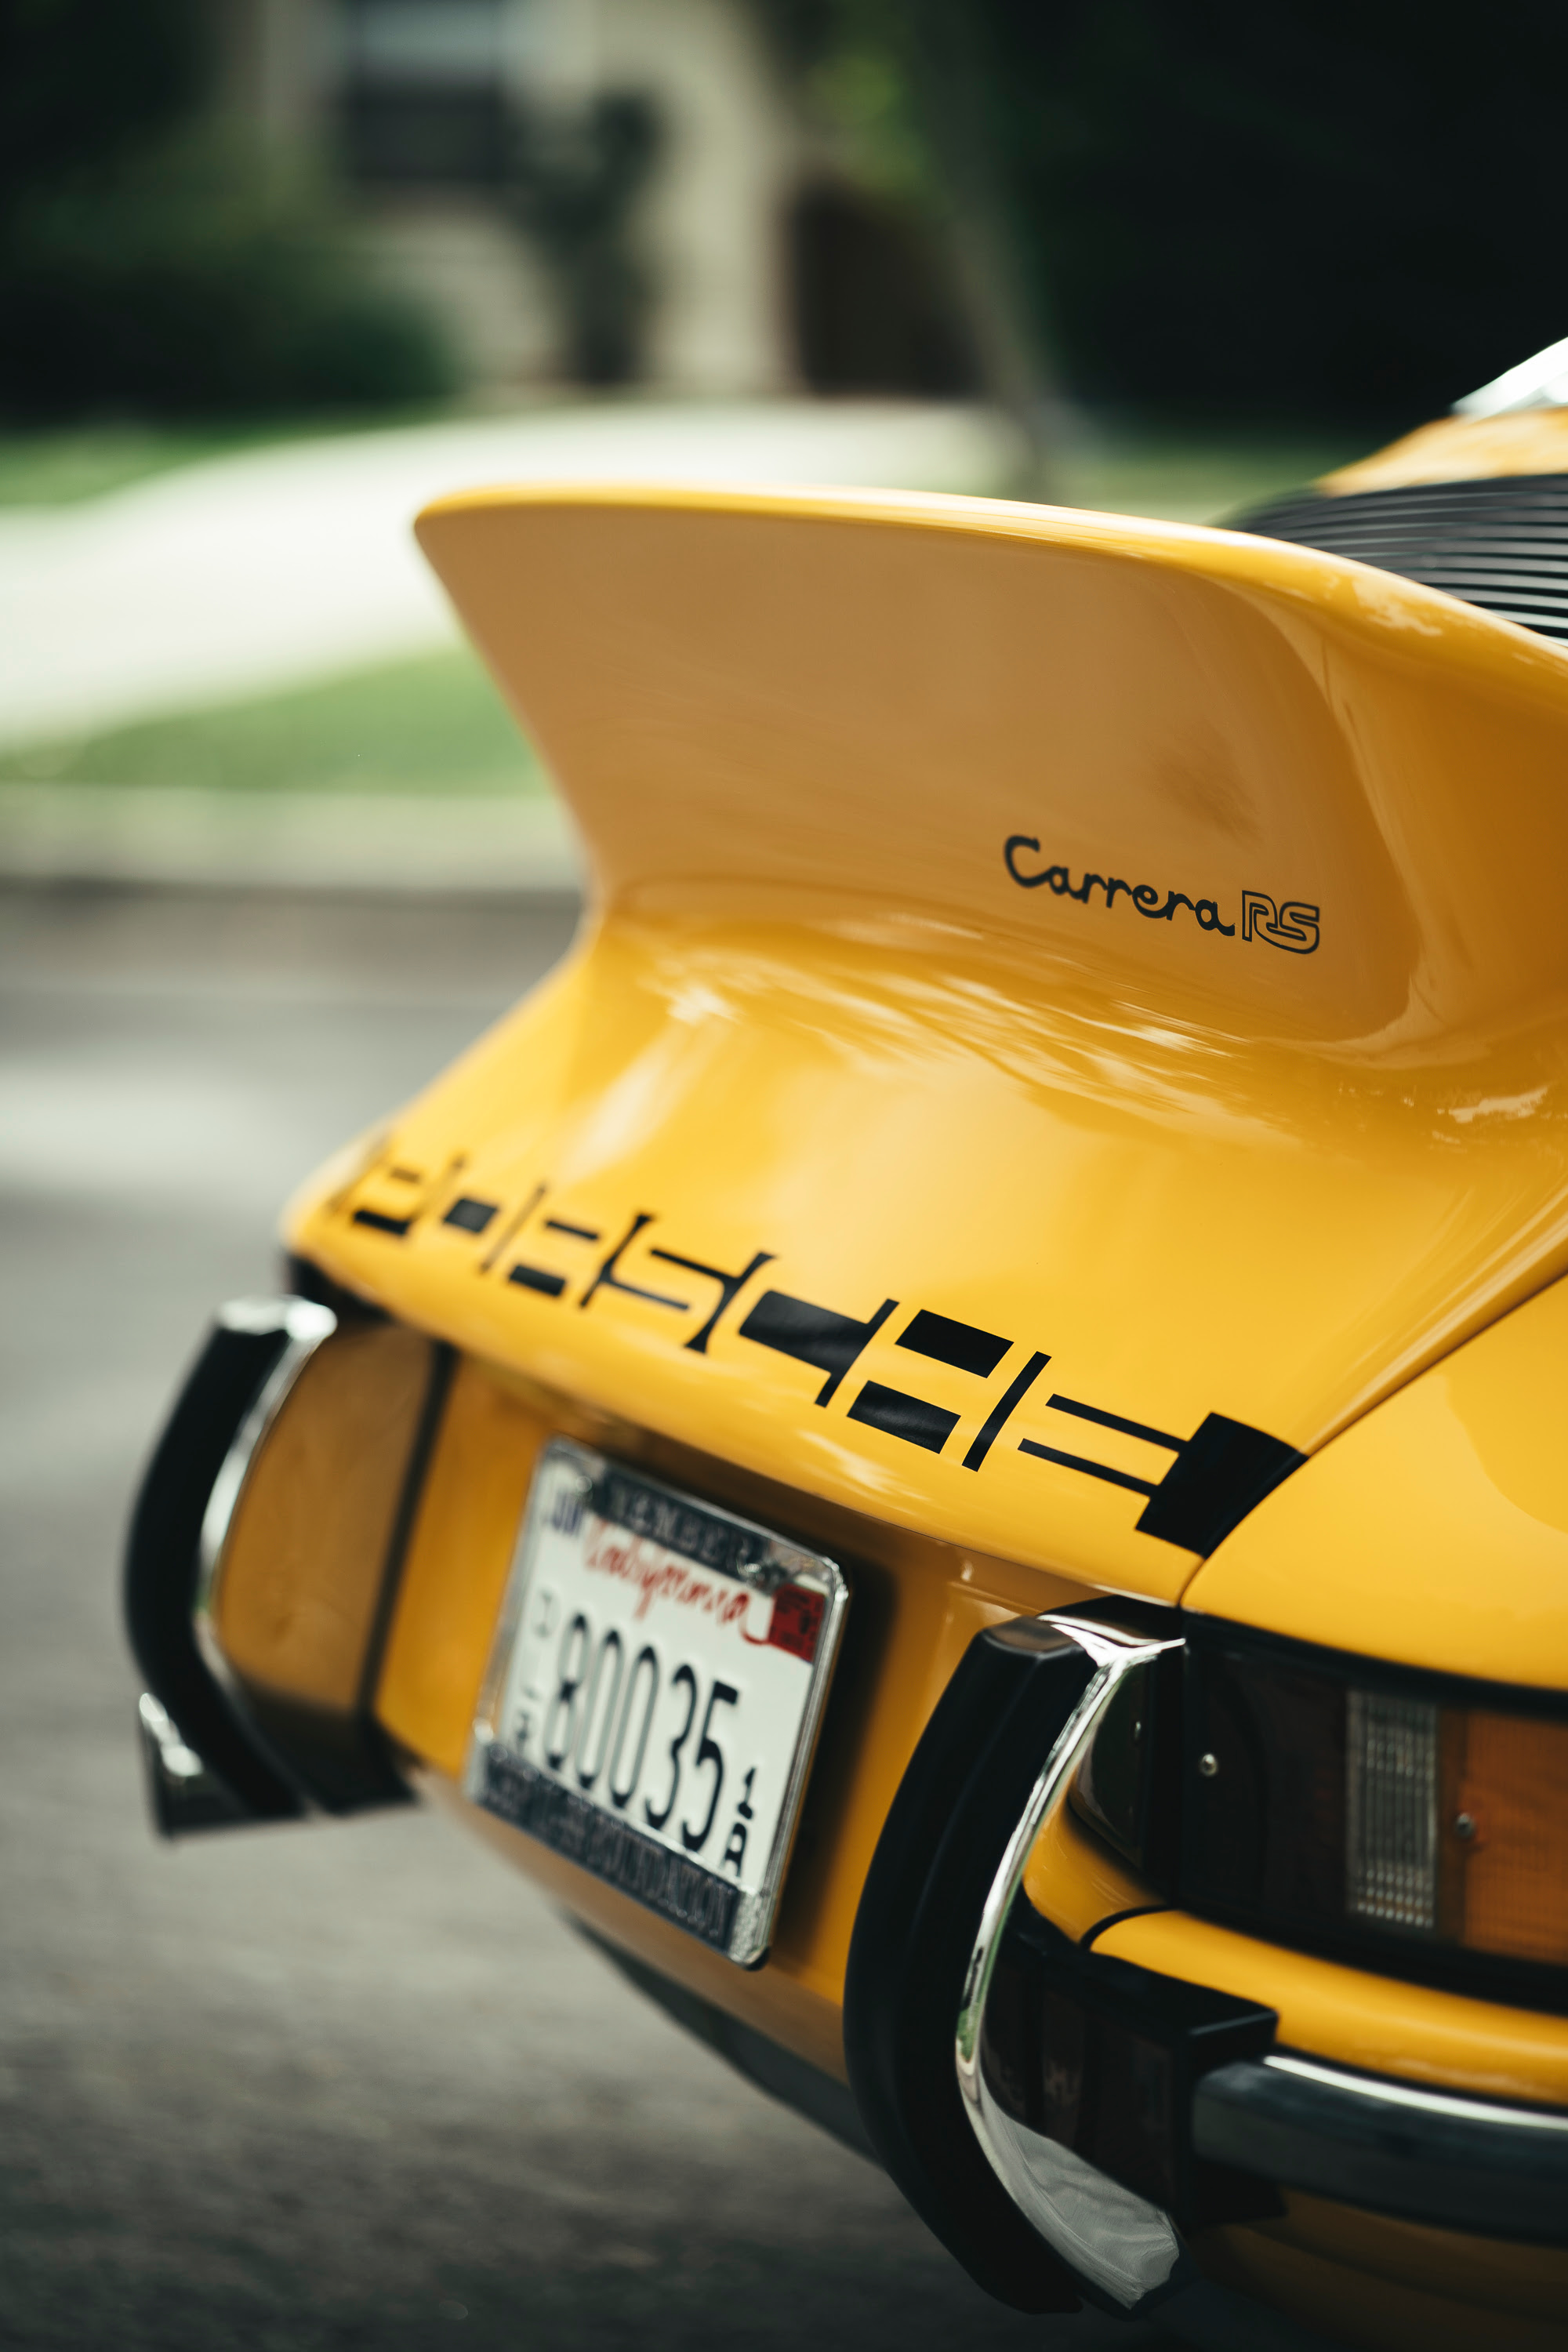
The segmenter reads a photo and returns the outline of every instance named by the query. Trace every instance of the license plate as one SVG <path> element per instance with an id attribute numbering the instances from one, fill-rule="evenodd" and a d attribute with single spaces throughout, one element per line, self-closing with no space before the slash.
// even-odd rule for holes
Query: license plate
<path id="1" fill-rule="evenodd" d="M 476 1801 L 743 1966 L 765 1955 L 847 1605 L 847 1588 L 837 1566 L 713 1505 L 684 1495 L 564 1439 L 546 1447 L 534 1477 L 469 1753 L 467 1789 Z"/>

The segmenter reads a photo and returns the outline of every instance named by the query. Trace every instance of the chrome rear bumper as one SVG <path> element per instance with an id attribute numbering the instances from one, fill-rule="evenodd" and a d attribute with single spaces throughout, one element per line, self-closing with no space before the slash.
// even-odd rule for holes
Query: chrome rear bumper
<path id="1" fill-rule="evenodd" d="M 1568 2112 L 1493 2103 L 1333 2066 L 1284 2049 L 1230 2064 L 1201 2076 L 1193 2097 L 1193 2137 L 1198 2155 L 1333 2200 L 1474 2235 L 1544 2245 L 1568 2245 Z"/>

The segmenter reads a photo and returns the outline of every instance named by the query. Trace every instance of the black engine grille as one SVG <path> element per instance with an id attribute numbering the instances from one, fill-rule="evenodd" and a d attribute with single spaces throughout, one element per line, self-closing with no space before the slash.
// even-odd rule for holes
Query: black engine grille
<path id="1" fill-rule="evenodd" d="M 1337 497 L 1309 491 L 1238 517 L 1226 527 L 1348 557 L 1435 588 L 1495 615 L 1552 638 L 1568 641 L 1568 476 L 1555 474 L 1488 478 L 1408 487 Z"/>

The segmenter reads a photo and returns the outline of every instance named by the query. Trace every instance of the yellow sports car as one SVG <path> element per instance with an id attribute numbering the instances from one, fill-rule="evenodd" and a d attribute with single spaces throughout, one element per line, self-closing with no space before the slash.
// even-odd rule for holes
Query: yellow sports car
<path id="1" fill-rule="evenodd" d="M 434 1798 L 542 1883 L 638 1984 L 769 2090 L 874 2156 L 977 2281 L 1025 2312 L 1100 2305 L 1210 2346 L 1562 2347 L 1568 2322 L 1568 414 L 1528 372 L 1478 405 L 1231 531 L 953 498 L 544 488 L 454 498 L 421 517 L 422 545 L 576 817 L 593 877 L 591 908 L 562 967 L 426 1092 L 310 1181 L 287 1211 L 287 1295 L 225 1307 L 173 1413 L 135 1513 L 127 1592 L 155 1805 L 169 1832 Z"/>

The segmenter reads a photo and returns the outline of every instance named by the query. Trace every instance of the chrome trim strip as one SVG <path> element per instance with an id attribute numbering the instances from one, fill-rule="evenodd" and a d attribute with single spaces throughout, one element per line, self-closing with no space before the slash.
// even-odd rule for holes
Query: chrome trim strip
<path id="1" fill-rule="evenodd" d="M 1011 2199 L 1033 2227 L 1070 2266 L 1129 2312 L 1167 2283 L 1182 2262 L 1184 2244 L 1169 2216 L 1071 2153 L 1002 2116 L 984 2082 L 980 2055 L 984 2011 L 1005 1925 L 1037 1837 L 1066 1800 L 1072 1778 L 1107 1707 L 1128 1673 L 1182 1645 L 1180 1634 L 1152 1635 L 1119 1622 L 1115 1612 L 1051 1612 L 1037 1621 L 1041 1632 L 1076 1643 L 1094 1663 L 1095 1675 L 1047 1758 L 1006 1849 L 986 1900 L 966 1973 L 955 2038 L 955 2063 L 961 2096 L 982 2150 Z M 1110 2221 L 1121 2242 L 1120 2258 L 1092 2245 L 1078 2225 L 1091 2202 Z"/>
<path id="2" fill-rule="evenodd" d="M 1289 2074 L 1344 2095 L 1356 2096 L 1383 2106 L 1406 2108 L 1432 2117 L 1445 2117 L 1467 2123 L 1524 2131 L 1544 2131 L 1568 2147 L 1568 2110 L 1530 2109 L 1472 2098 L 1463 2094 L 1435 2091 L 1391 2078 L 1362 2074 L 1288 2052 L 1269 2052 L 1259 2063 L 1270 2072 Z"/>
<path id="3" fill-rule="evenodd" d="M 1196 2153 L 1342 2205 L 1386 2213 L 1476 2238 L 1568 2247 L 1568 2112 L 1508 2105 L 1345 2069 L 1289 2052 L 1271 2052 L 1260 2060 L 1235 2063 L 1199 2078 L 1192 2115 Z"/>
<path id="4" fill-rule="evenodd" d="M 247 1297 L 226 1303 L 215 1318 L 219 1328 L 260 1337 L 281 1332 L 286 1345 L 230 1444 L 211 1490 L 202 1523 L 196 1591 L 192 1613 L 193 1631 L 201 1657 L 254 1739 L 293 1786 L 299 1783 L 253 1721 L 243 1688 L 229 1665 L 216 1633 L 216 1612 L 228 1537 L 237 1506 L 259 1449 L 301 1371 L 320 1346 L 338 1329 L 338 1318 L 329 1307 L 293 1296 Z"/>
<path id="5" fill-rule="evenodd" d="M 1486 2239 L 1568 2247 L 1568 2109 L 1531 2108 L 1363 2073 L 1289 2050 L 1274 2050 L 1201 2074 L 1192 2095 L 1193 2148 L 1201 2158 L 1347 2205 Z M 1089 2287 L 1133 2315 L 1158 2295 L 1162 2325 L 1198 2292 L 1182 2283 L 1191 2264 L 1173 2217 L 1005 2114 L 989 2092 L 980 2061 L 984 2017 L 999 1945 L 1034 1843 L 1063 1802 L 1097 1726 L 1127 1673 L 1182 1645 L 1180 1636 L 1132 1630 L 1106 1612 L 1060 1611 L 1017 1630 L 1022 1636 L 1073 1640 L 1093 1662 L 1094 1675 L 1042 1769 L 991 1886 L 969 1965 L 955 2039 L 955 2068 L 967 2115 L 987 2160 L 1020 2212 Z"/>
<path id="6" fill-rule="evenodd" d="M 171 1839 L 201 1830 L 231 1827 L 250 1818 L 246 1810 L 187 1743 L 162 1703 L 150 1693 L 142 1692 L 138 1700 L 138 1724 L 151 1812 L 158 1834 Z"/>
<path id="7" fill-rule="evenodd" d="M 1568 403 L 1568 339 L 1563 339 L 1527 358 L 1454 403 L 1450 414 L 1474 418 L 1483 418 L 1531 409 L 1546 408 Z"/>
<path id="8" fill-rule="evenodd" d="M 966 1974 L 956 2035 L 956 2061 L 961 2091 L 976 2113 L 980 2035 L 1003 1927 L 1023 1877 L 1030 1850 L 1047 1820 L 1065 1800 L 1071 1777 L 1117 1687 L 1129 1672 L 1183 1644 L 1180 1636 L 1149 1638 L 1089 1612 L 1048 1612 L 1037 1622 L 1041 1629 L 1075 1642 L 1094 1662 L 1097 1672 L 1047 1760 L 1025 1811 L 1006 1848 L 985 1904 Z"/>

